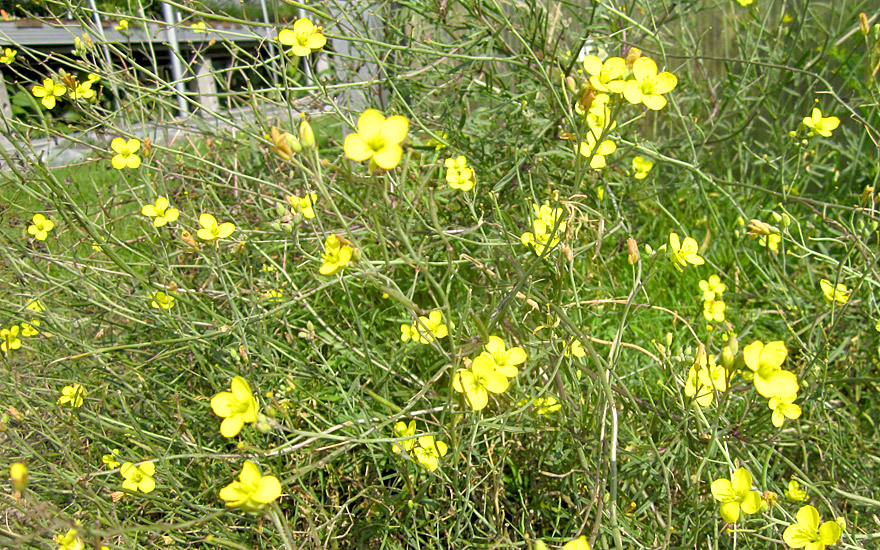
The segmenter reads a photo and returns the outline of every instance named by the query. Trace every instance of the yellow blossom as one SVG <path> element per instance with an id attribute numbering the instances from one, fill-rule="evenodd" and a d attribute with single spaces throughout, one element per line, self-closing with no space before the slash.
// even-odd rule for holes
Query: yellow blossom
<path id="1" fill-rule="evenodd" d="M 563 545 L 562 550 L 590 550 L 590 546 L 585 535 L 583 535 L 578 538 L 570 541 Z"/>
<path id="2" fill-rule="evenodd" d="M 705 319 L 710 322 L 713 321 L 721 323 L 725 321 L 725 317 L 726 303 L 720 300 L 713 300 L 704 302 L 703 314 Z"/>
<path id="3" fill-rule="evenodd" d="M 69 95 L 71 99 L 76 100 L 83 99 L 88 100 L 96 97 L 96 92 L 91 87 L 93 82 L 89 81 L 87 81 L 80 83 L 75 81 L 75 86 L 70 91 Z"/>
<path id="4" fill-rule="evenodd" d="M 685 386 L 685 396 L 694 398 L 698 405 L 705 408 L 714 401 L 714 389 L 723 392 L 727 390 L 727 373 L 723 365 L 717 364 L 713 355 L 701 352 L 698 358 L 689 370 Z"/>
<path id="5" fill-rule="evenodd" d="M 223 437 L 232 438 L 239 434 L 244 424 L 257 422 L 258 405 L 249 385 L 244 378 L 237 376 L 231 380 L 231 391 L 218 393 L 211 400 L 211 407 L 216 415 L 224 418 L 219 429 Z"/>
<path id="6" fill-rule="evenodd" d="M 808 127 L 810 136 L 818 134 L 824 137 L 831 137 L 832 131 L 838 127 L 840 123 L 840 119 L 836 116 L 826 117 L 823 118 L 820 108 L 814 107 L 810 116 L 803 119 L 803 124 Z"/>
<path id="7" fill-rule="evenodd" d="M 24 337 L 32 337 L 38 335 L 39 331 L 37 327 L 41 324 L 39 319 L 33 319 L 31 323 L 25 322 L 20 323 L 21 331 L 21 335 Z"/>
<path id="8" fill-rule="evenodd" d="M 682 267 L 686 267 L 689 263 L 695 265 L 702 265 L 706 262 L 702 257 L 697 254 L 699 248 L 696 240 L 691 237 L 686 237 L 682 243 L 677 233 L 672 232 L 669 238 L 671 259 L 674 266 L 679 272 L 683 271 Z"/>
<path id="9" fill-rule="evenodd" d="M 28 473 L 26 465 L 20 462 L 15 462 L 10 465 L 10 480 L 12 481 L 13 489 L 20 493 L 25 489 L 27 483 Z"/>
<path id="10" fill-rule="evenodd" d="M 703 293 L 703 300 L 707 302 L 719 299 L 721 299 L 722 294 L 727 290 L 726 284 L 722 283 L 720 278 L 717 274 L 713 274 L 706 280 L 700 280 L 698 284 L 700 289 Z"/>
<path id="11" fill-rule="evenodd" d="M 134 492 L 150 493 L 154 490 L 156 485 L 153 477 L 155 473 L 155 463 L 148 461 L 136 465 L 131 462 L 123 463 L 120 467 L 120 473 L 124 480 L 121 486 L 125 489 Z"/>
<path id="12" fill-rule="evenodd" d="M 449 326 L 442 321 L 442 314 L 440 310 L 435 310 L 430 312 L 428 316 L 419 316 L 417 321 L 411 325 L 401 325 L 401 340 L 405 342 L 410 340 L 414 341 L 418 341 L 422 344 L 428 344 L 434 341 L 435 338 L 445 338 L 448 334 Z"/>
<path id="13" fill-rule="evenodd" d="M 800 417 L 802 412 L 800 407 L 794 402 L 796 395 L 781 397 L 772 397 L 767 404 L 772 411 L 772 422 L 775 427 L 781 427 L 786 419 L 796 419 Z"/>
<path id="14" fill-rule="evenodd" d="M 206 22 L 202 21 L 203 22 L 198 22 L 191 25 L 191 30 L 195 33 L 205 33 L 207 28 Z"/>
<path id="15" fill-rule="evenodd" d="M 53 222 L 42 214 L 35 214 L 32 219 L 33 223 L 28 228 L 28 233 L 33 236 L 37 240 L 44 241 L 55 226 Z"/>
<path id="16" fill-rule="evenodd" d="M 52 78 L 45 78 L 42 86 L 37 85 L 32 88 L 32 94 L 36 97 L 41 99 L 41 103 L 45 108 L 50 110 L 53 109 L 56 104 L 56 99 L 64 96 L 67 92 L 67 88 L 62 83 L 56 83 Z"/>
<path id="17" fill-rule="evenodd" d="M 715 499 L 721 502 L 720 514 L 727 523 L 734 523 L 738 521 L 741 513 L 752 514 L 759 512 L 762 507 L 762 500 L 761 493 L 751 490 L 752 478 L 748 471 L 744 468 L 740 468 L 734 472 L 729 480 L 724 478 L 713 481 L 711 485 L 711 491 Z"/>
<path id="18" fill-rule="evenodd" d="M 112 469 L 120 466 L 121 463 L 118 461 L 119 449 L 113 448 L 110 453 L 102 455 L 102 461 L 108 468 Z"/>
<path id="19" fill-rule="evenodd" d="M 408 424 L 402 421 L 396 422 L 393 428 L 396 437 L 403 439 L 400 444 L 396 443 L 392 444 L 392 451 L 395 453 L 399 453 L 405 451 L 410 452 L 415 445 L 416 439 L 412 437 L 416 431 L 416 420 L 411 420 Z"/>
<path id="20" fill-rule="evenodd" d="M 85 395 L 87 393 L 85 388 L 76 382 L 75 384 L 68 386 L 62 387 L 62 394 L 57 401 L 60 406 L 68 406 L 72 408 L 80 408 L 83 404 Z"/>
<path id="21" fill-rule="evenodd" d="M 374 109 L 368 109 L 360 115 L 357 125 L 358 132 L 349 134 L 344 141 L 344 152 L 347 157 L 358 162 L 369 160 L 374 161 L 377 166 L 385 170 L 391 170 L 399 164 L 403 151 L 401 144 L 407 135 L 409 122 L 405 117 L 397 115 L 386 118 L 378 111 Z"/>
<path id="22" fill-rule="evenodd" d="M 839 539 L 842 533 L 841 527 L 834 519 L 820 524 L 820 517 L 818 511 L 813 506 L 807 505 L 800 508 L 796 515 L 797 522 L 787 527 L 783 533 L 782 537 L 785 543 L 793 549 L 804 548 L 808 550 L 824 550 L 827 545 L 835 544 Z"/>
<path id="23" fill-rule="evenodd" d="M 114 29 L 121 32 L 127 31 L 129 28 L 129 21 L 124 19 L 123 19 L 119 21 L 118 25 L 115 26 Z"/>
<path id="24" fill-rule="evenodd" d="M 753 380 L 756 389 L 761 396 L 768 398 L 779 397 L 783 398 L 796 395 L 799 389 L 797 378 L 793 373 L 784 370 L 780 367 L 787 357 L 787 349 L 782 341 L 771 342 L 765 345 L 760 340 L 752 343 L 744 348 L 743 355 L 746 365 L 754 374 Z"/>
<path id="25" fill-rule="evenodd" d="M 623 79 L 627 72 L 626 62 L 623 58 L 617 57 L 611 57 L 602 62 L 598 56 L 590 55 L 585 58 L 583 62 L 584 70 L 590 75 L 589 79 L 591 84 L 594 89 L 600 92 L 623 93 L 626 83 Z"/>
<path id="26" fill-rule="evenodd" d="M 848 302 L 851 294 L 851 290 L 849 290 L 845 284 L 841 283 L 834 285 L 828 279 L 822 279 L 820 282 L 820 286 L 825 300 L 829 305 L 833 303 L 844 304 Z"/>
<path id="27" fill-rule="evenodd" d="M 447 169 L 446 174 L 446 180 L 451 188 L 463 191 L 469 191 L 474 188 L 475 178 L 473 169 L 467 166 L 467 159 L 463 156 L 459 156 L 455 158 L 449 158 L 445 160 L 444 165 Z"/>
<path id="28" fill-rule="evenodd" d="M 533 403 L 533 407 L 538 415 L 545 415 L 559 410 L 563 407 L 554 396 L 547 396 L 542 398 L 536 398 Z"/>
<path id="29" fill-rule="evenodd" d="M 637 156 L 633 158 L 632 164 L 633 176 L 636 179 L 645 179 L 654 166 L 654 162 L 641 156 Z"/>
<path id="30" fill-rule="evenodd" d="M 167 198 L 161 196 L 156 199 L 155 204 L 147 204 L 142 207 L 141 211 L 142 215 L 155 218 L 153 222 L 154 227 L 161 227 L 169 223 L 175 222 L 179 217 L 179 212 L 176 208 L 172 208 Z"/>
<path id="31" fill-rule="evenodd" d="M 280 497 L 282 490 L 279 480 L 273 475 L 262 476 L 257 466 L 252 461 L 245 461 L 238 479 L 220 490 L 219 497 L 226 502 L 226 506 L 232 508 L 239 508 L 247 512 L 257 512 Z"/>
<path id="32" fill-rule="evenodd" d="M 768 235 L 761 235 L 758 240 L 760 245 L 767 248 L 773 252 L 777 252 L 782 239 L 780 235 L 776 233 L 771 233 Z"/>
<path id="33" fill-rule="evenodd" d="M 470 370 L 459 370 L 453 377 L 453 390 L 466 395 L 467 402 L 475 412 L 487 407 L 488 402 L 488 392 L 499 394 L 507 390 L 509 385 L 508 378 L 485 361 L 479 363 L 474 361 Z"/>
<path id="34" fill-rule="evenodd" d="M 167 310 L 171 309 L 174 305 L 176 299 L 171 295 L 161 291 L 158 291 L 153 294 L 153 299 L 150 306 L 156 309 Z"/>
<path id="35" fill-rule="evenodd" d="M 4 55 L 0 55 L 0 63 L 8 64 L 12 64 L 15 60 L 18 51 L 10 48 L 5 48 L 3 54 Z"/>
<path id="36" fill-rule="evenodd" d="M 341 238 L 332 233 L 325 241 L 325 252 L 321 255 L 323 262 L 318 272 L 322 275 L 332 275 L 346 267 L 351 260 L 353 255 L 353 248 L 344 242 Z"/>
<path id="37" fill-rule="evenodd" d="M 197 232 L 197 236 L 204 241 L 210 241 L 222 239 L 229 237 L 235 230 L 235 225 L 231 222 L 218 223 L 217 219 L 212 214 L 204 213 L 199 216 L 199 223 L 201 227 Z"/>
<path id="38" fill-rule="evenodd" d="M 314 219 L 316 216 L 314 206 L 317 201 L 317 193 L 309 193 L 300 198 L 295 195 L 287 195 L 286 198 L 288 202 L 292 207 L 296 213 L 302 216 L 306 219 Z"/>
<path id="39" fill-rule="evenodd" d="M 808 499 L 807 491 L 801 488 L 799 482 L 793 479 L 789 481 L 788 488 L 784 492 L 786 499 L 792 502 L 802 502 Z"/>
<path id="40" fill-rule="evenodd" d="M 7 353 L 13 350 L 21 349 L 21 341 L 19 337 L 19 326 L 17 325 L 10 326 L 12 327 L 0 329 L 0 351 Z"/>
<path id="41" fill-rule="evenodd" d="M 586 356 L 586 352 L 582 344 L 579 339 L 574 339 L 571 343 L 571 345 L 564 348 L 564 356 L 569 357 L 573 355 L 577 358 L 582 358 Z"/>
<path id="42" fill-rule="evenodd" d="M 641 57 L 634 62 L 632 69 L 634 80 L 627 80 L 623 93 L 626 100 L 633 104 L 642 103 L 650 109 L 659 110 L 666 106 L 667 100 L 663 95 L 673 90 L 677 84 L 677 78 L 669 72 L 658 73 L 657 64 L 648 57 Z"/>
<path id="43" fill-rule="evenodd" d="M 278 41 L 283 45 L 291 47 L 290 51 L 293 55 L 301 57 L 306 56 L 324 47 L 326 43 L 326 39 L 322 32 L 321 27 L 316 27 L 310 20 L 303 18 L 299 18 L 294 24 L 292 29 L 284 29 L 278 32 Z"/>
<path id="44" fill-rule="evenodd" d="M 445 456 L 448 450 L 446 443 L 435 439 L 433 435 L 426 435 L 418 438 L 418 445 L 412 448 L 411 453 L 414 459 L 430 471 L 436 471 L 439 465 L 439 458 Z"/>
<path id="45" fill-rule="evenodd" d="M 135 138 L 128 139 L 127 142 L 124 138 L 118 137 L 111 140 L 111 149 L 117 154 L 112 157 L 111 162 L 114 168 L 121 170 L 126 168 L 135 169 L 139 167 L 141 163 L 141 158 L 136 154 L 141 146 L 141 141 Z"/>
<path id="46" fill-rule="evenodd" d="M 78 536 L 78 529 L 71 528 L 63 535 L 59 534 L 54 537 L 54 541 L 59 545 L 57 550 L 84 550 L 85 546 L 82 540 Z"/>
<path id="47" fill-rule="evenodd" d="M 606 165 L 606 161 L 605 157 L 615 152 L 617 147 L 613 140 L 607 139 L 600 142 L 596 130 L 589 130 L 586 134 L 585 140 L 580 143 L 578 150 L 581 156 L 588 158 L 590 163 L 590 167 L 596 170 L 603 169 Z"/>
<path id="48" fill-rule="evenodd" d="M 483 352 L 479 356 L 474 359 L 472 367 L 478 365 L 484 365 L 487 369 L 491 368 L 509 378 L 515 377 L 518 371 L 517 366 L 525 362 L 527 358 L 526 352 L 520 347 L 515 347 L 507 349 L 505 343 L 500 337 L 494 336 L 490 336 Z"/>

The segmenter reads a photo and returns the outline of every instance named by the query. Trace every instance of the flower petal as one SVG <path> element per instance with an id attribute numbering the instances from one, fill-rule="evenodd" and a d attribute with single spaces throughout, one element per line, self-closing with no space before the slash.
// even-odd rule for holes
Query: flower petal
<path id="1" fill-rule="evenodd" d="M 361 136 L 360 134 L 350 134 L 345 138 L 344 145 L 344 151 L 347 157 L 355 161 L 359 162 L 367 160 L 373 155 L 373 151 L 368 146 L 365 140 Z"/>

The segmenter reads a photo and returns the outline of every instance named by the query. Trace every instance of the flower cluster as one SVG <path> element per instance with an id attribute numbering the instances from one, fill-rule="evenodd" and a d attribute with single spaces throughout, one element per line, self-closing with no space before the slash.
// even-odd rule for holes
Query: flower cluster
<path id="1" fill-rule="evenodd" d="M 717 274 L 713 274 L 706 280 L 699 280 L 699 287 L 702 292 L 703 304 L 703 314 L 706 321 L 710 322 L 714 321 L 720 323 L 725 322 L 725 315 L 726 305 L 722 298 L 723 293 L 728 289 Z"/>
<path id="2" fill-rule="evenodd" d="M 410 325 L 406 324 L 401 325 L 401 339 L 404 343 L 410 340 L 424 344 L 428 344 L 437 339 L 445 338 L 448 334 L 449 328 L 454 328 L 453 322 L 443 323 L 441 310 L 433 310 L 426 316 L 419 316 L 417 320 Z"/>
<path id="3" fill-rule="evenodd" d="M 301 198 L 295 195 L 287 195 L 286 199 L 291 206 L 292 213 L 301 216 L 305 219 L 314 219 L 316 216 L 314 207 L 317 202 L 317 193 L 307 193 Z"/>
<path id="4" fill-rule="evenodd" d="M 431 472 L 436 471 L 439 466 L 439 459 L 446 455 L 449 449 L 445 442 L 438 440 L 432 435 L 423 435 L 415 438 L 416 428 L 416 420 L 411 420 L 408 424 L 402 421 L 395 424 L 393 429 L 396 437 L 401 438 L 401 442 L 392 444 L 392 451 L 399 454 L 406 451 L 413 459 Z"/>
<path id="5" fill-rule="evenodd" d="M 496 336 L 490 336 L 489 341 L 485 346 L 485 350 L 471 362 L 469 369 L 460 369 L 453 375 L 453 389 L 460 393 L 464 393 L 467 402 L 474 411 L 480 411 L 488 405 L 488 393 L 500 394 L 507 390 L 509 383 L 509 379 L 515 377 L 518 372 L 517 366 L 525 362 L 527 354 L 520 346 L 507 349 L 503 340 Z"/>
<path id="6" fill-rule="evenodd" d="M 455 158 L 449 158 L 445 160 L 444 165 L 446 169 L 446 180 L 451 188 L 463 191 L 470 191 L 475 186 L 475 175 L 473 169 L 467 165 L 467 159 L 463 156 L 459 156 Z"/>
<path id="7" fill-rule="evenodd" d="M 521 242 L 527 246 L 531 246 L 537 256 L 543 256 L 546 250 L 554 248 L 560 241 L 560 236 L 566 232 L 566 223 L 563 219 L 563 208 L 551 208 L 547 201 L 542 205 L 532 204 L 535 217 L 532 222 L 533 232 L 526 232 L 521 235 Z"/>
<path id="8" fill-rule="evenodd" d="M 714 355 L 709 354 L 701 349 L 694 364 L 690 367 L 685 385 L 685 396 L 693 398 L 700 407 L 708 407 L 713 402 L 715 391 L 724 392 L 728 389 L 728 379 L 729 375 L 727 369 L 721 364 L 716 363 Z"/>

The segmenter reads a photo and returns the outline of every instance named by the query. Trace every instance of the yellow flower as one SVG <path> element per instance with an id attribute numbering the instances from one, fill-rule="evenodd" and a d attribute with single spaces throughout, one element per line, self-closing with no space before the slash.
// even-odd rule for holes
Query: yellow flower
<path id="1" fill-rule="evenodd" d="M 754 0 L 737 0 L 737 1 L 741 6 L 746 7 L 752 4 Z"/>
<path id="2" fill-rule="evenodd" d="M 153 222 L 154 227 L 161 227 L 169 223 L 175 222 L 179 217 L 179 212 L 176 208 L 171 208 L 167 198 L 161 196 L 156 199 L 155 204 L 147 204 L 142 207 L 141 211 L 142 215 L 155 218 Z"/>
<path id="3" fill-rule="evenodd" d="M 252 461 L 245 461 L 238 479 L 220 490 L 219 497 L 226 502 L 226 507 L 239 508 L 247 512 L 257 512 L 280 497 L 282 491 L 279 480 L 273 475 L 262 476 L 257 466 Z"/>
<path id="4" fill-rule="evenodd" d="M 198 22 L 191 25 L 191 30 L 195 33 L 205 33 L 207 28 L 206 22 L 202 21 L 203 22 Z"/>
<path id="5" fill-rule="evenodd" d="M 286 198 L 288 202 L 292 207 L 296 213 L 302 216 L 306 219 L 314 219 L 316 216 L 314 206 L 317 201 L 317 193 L 312 193 L 308 194 L 306 193 L 302 199 L 295 195 L 287 195 Z"/>
<path id="6" fill-rule="evenodd" d="M 838 304 L 844 304 L 848 302 L 851 292 L 842 282 L 834 285 L 827 279 L 820 280 L 820 284 L 826 303 L 831 304 L 835 302 Z"/>
<path id="7" fill-rule="evenodd" d="M 155 473 L 155 463 L 148 461 L 136 465 L 130 462 L 123 463 L 120 467 L 120 473 L 124 479 L 122 486 L 124 489 L 135 492 L 151 493 L 155 488 L 155 481 L 153 477 Z"/>
<path id="8" fill-rule="evenodd" d="M 393 429 L 396 436 L 404 440 L 400 444 L 396 443 L 392 444 L 392 451 L 395 453 L 399 453 L 403 451 L 410 452 L 415 445 L 416 439 L 411 437 L 416 433 L 416 420 L 411 420 L 408 424 L 402 421 L 397 422 L 394 426 Z"/>
<path id="9" fill-rule="evenodd" d="M 820 108 L 813 107 L 811 116 L 803 118 L 803 124 L 808 127 L 810 136 L 818 134 L 824 137 L 831 137 L 832 131 L 838 127 L 840 122 L 839 118 L 835 116 L 827 117 L 823 118 Z"/>
<path id="10" fill-rule="evenodd" d="M 85 388 L 76 382 L 75 384 L 68 386 L 62 387 L 62 394 L 57 401 L 60 406 L 68 406 L 72 408 L 80 408 L 83 404 L 85 395 L 87 393 Z"/>
<path id="11" fill-rule="evenodd" d="M 355 161 L 373 160 L 383 170 L 391 170 L 399 164 L 403 151 L 400 145 L 407 136 L 409 122 L 405 117 L 397 115 L 386 118 L 378 111 L 374 109 L 367 109 L 359 118 L 357 126 L 358 133 L 349 134 L 344 141 L 344 150 L 347 157 Z"/>
<path id="12" fill-rule="evenodd" d="M 714 401 L 714 389 L 723 392 L 727 390 L 727 373 L 723 365 L 717 364 L 713 355 L 701 353 L 689 370 L 685 386 L 685 396 L 694 397 L 698 405 L 705 408 Z"/>
<path id="13" fill-rule="evenodd" d="M 555 247 L 560 241 L 559 235 L 565 230 L 565 222 L 561 222 L 557 231 L 552 233 L 553 225 L 548 226 L 542 219 L 535 219 L 533 222 L 533 228 L 534 232 L 527 232 L 522 234 L 521 239 L 522 244 L 527 246 L 531 245 L 536 255 L 542 256 L 546 249 Z"/>
<path id="14" fill-rule="evenodd" d="M 795 419 L 800 417 L 802 412 L 800 407 L 794 403 L 796 395 L 781 397 L 772 397 L 767 404 L 772 411 L 772 422 L 775 427 L 781 427 L 786 419 L 784 418 Z"/>
<path id="15" fill-rule="evenodd" d="M 495 370 L 509 379 L 517 375 L 518 370 L 517 366 L 525 362 L 527 358 L 526 352 L 520 347 L 515 347 L 508 349 L 502 339 L 496 336 L 490 336 L 489 340 L 485 346 L 485 351 L 473 360 L 473 367 L 479 364 Z"/>
<path id="16" fill-rule="evenodd" d="M 117 460 L 119 453 L 119 449 L 113 448 L 110 453 L 102 455 L 102 461 L 108 468 L 112 469 L 120 466 L 121 463 Z"/>
<path id="17" fill-rule="evenodd" d="M 8 64 L 12 64 L 15 60 L 18 51 L 10 48 L 5 48 L 3 55 L 0 55 L 0 63 Z"/>
<path id="18" fill-rule="evenodd" d="M 20 324 L 21 330 L 21 335 L 24 337 L 30 337 L 38 335 L 39 331 L 36 327 L 40 326 L 40 319 L 33 319 L 31 323 L 23 322 Z"/>
<path id="19" fill-rule="evenodd" d="M 840 538 L 842 530 L 839 524 L 835 521 L 828 521 L 820 524 L 820 517 L 818 512 L 813 506 L 807 505 L 800 508 L 796 515 L 797 522 L 787 527 L 783 533 L 783 540 L 790 547 L 795 549 L 802 548 L 809 550 L 824 550 L 825 546 L 835 544 Z"/>
<path id="20" fill-rule="evenodd" d="M 637 156 L 633 158 L 632 164 L 633 176 L 636 179 L 645 179 L 654 166 L 654 162 L 641 156 Z"/>
<path id="21" fill-rule="evenodd" d="M 10 465 L 10 480 L 12 481 L 13 489 L 20 493 L 25 489 L 27 483 L 28 473 L 26 465 L 20 462 L 15 462 Z"/>
<path id="22" fill-rule="evenodd" d="M 21 349 L 21 341 L 19 337 L 19 325 L 14 325 L 9 328 L 0 329 L 0 351 L 7 353 L 13 350 Z"/>
<path id="23" fill-rule="evenodd" d="M 50 110 L 53 109 L 56 104 L 56 98 L 62 97 L 67 93 L 67 89 L 63 84 L 54 82 L 54 80 L 50 78 L 45 78 L 42 86 L 37 85 L 32 88 L 32 94 L 36 97 L 41 99 L 41 103 L 45 108 Z"/>
<path id="24" fill-rule="evenodd" d="M 37 312 L 43 312 L 47 310 L 40 300 L 37 299 L 32 301 L 27 304 L 26 309 L 28 309 Z"/>
<path id="25" fill-rule="evenodd" d="M 776 233 L 771 233 L 768 235 L 761 235 L 759 238 L 759 244 L 762 246 L 767 248 L 773 252 L 777 252 L 782 239 L 780 235 Z"/>
<path id="26" fill-rule="evenodd" d="M 153 296 L 155 296 L 151 302 L 151 307 L 156 309 L 169 310 L 174 306 L 175 298 L 169 294 L 161 291 L 156 291 Z"/>
<path id="27" fill-rule="evenodd" d="M 729 523 L 734 523 L 738 521 L 741 513 L 752 514 L 759 512 L 762 507 L 761 493 L 751 490 L 752 478 L 748 471 L 743 468 L 739 468 L 732 475 L 730 480 L 723 478 L 713 481 L 711 485 L 711 491 L 715 499 L 722 503 L 720 510 L 722 518 Z"/>
<path id="28" fill-rule="evenodd" d="M 474 411 L 482 410 L 488 403 L 488 392 L 499 394 L 505 392 L 509 385 L 508 378 L 498 371 L 488 361 L 477 362 L 476 359 L 469 370 L 459 370 L 453 377 L 453 389 L 460 393 L 465 393 L 467 401 Z"/>
<path id="29" fill-rule="evenodd" d="M 123 19 L 119 21 L 118 25 L 115 26 L 114 29 L 121 32 L 126 31 L 129 29 L 129 21 L 124 19 Z"/>
<path id="30" fill-rule="evenodd" d="M 700 280 L 698 284 L 700 289 L 703 293 L 703 300 L 707 302 L 720 299 L 722 295 L 727 289 L 726 285 L 722 283 L 720 278 L 717 274 L 713 274 L 706 280 Z"/>
<path id="31" fill-rule="evenodd" d="M 572 354 L 577 358 L 581 358 L 585 357 L 586 353 L 581 343 L 577 338 L 571 342 L 571 345 L 564 348 L 564 356 L 569 358 Z"/>
<path id="32" fill-rule="evenodd" d="M 538 398 L 534 400 L 533 407 L 535 408 L 535 412 L 540 415 L 546 415 L 552 412 L 559 410 L 562 406 L 555 397 L 549 396 L 542 398 Z"/>
<path id="33" fill-rule="evenodd" d="M 612 154 L 616 151 L 616 145 L 612 140 L 607 139 L 600 142 L 596 130 L 589 130 L 586 135 L 586 141 L 580 143 L 578 150 L 581 155 L 589 159 L 591 168 L 598 170 L 606 166 L 606 161 L 605 156 Z"/>
<path id="34" fill-rule="evenodd" d="M 124 138 L 118 137 L 111 140 L 111 149 L 116 152 L 111 161 L 114 168 L 121 170 L 127 168 L 135 169 L 139 167 L 141 163 L 141 158 L 136 154 L 141 146 L 140 140 L 133 138 L 126 141 Z"/>
<path id="35" fill-rule="evenodd" d="M 475 178 L 473 169 L 467 166 L 467 160 L 463 155 L 456 158 L 449 158 L 445 160 L 444 165 L 447 169 L 446 176 L 446 180 L 451 188 L 463 191 L 469 191 L 474 188 Z"/>
<path id="36" fill-rule="evenodd" d="M 353 248 L 343 242 L 336 234 L 332 234 L 325 240 L 325 252 L 321 255 L 323 262 L 318 272 L 322 275 L 333 275 L 348 265 L 352 258 L 353 254 Z"/>
<path id="37" fill-rule="evenodd" d="M 769 342 L 766 346 L 760 341 L 755 341 L 744 348 L 743 355 L 746 365 L 754 374 L 754 385 L 759 394 L 767 398 L 779 397 L 783 398 L 796 395 L 799 389 L 797 378 L 793 373 L 784 370 L 780 367 L 787 357 L 787 349 L 782 341 Z"/>
<path id="38" fill-rule="evenodd" d="M 246 380 L 239 376 L 235 376 L 231 382 L 231 392 L 220 392 L 211 399 L 211 406 L 214 413 L 224 419 L 220 427 L 220 432 L 224 437 L 231 438 L 239 434 L 245 423 L 255 423 L 258 415 L 258 406 L 255 398 Z"/>
<path id="39" fill-rule="evenodd" d="M 280 43 L 286 46 L 291 46 L 291 53 L 296 56 L 302 57 L 320 49 L 326 44 L 326 39 L 322 32 L 321 27 L 317 27 L 307 19 L 301 18 L 294 23 L 293 29 L 284 29 L 278 32 L 278 39 Z"/>
<path id="40" fill-rule="evenodd" d="M 793 479 L 789 481 L 788 488 L 784 492 L 786 499 L 792 502 L 802 502 L 807 500 L 808 496 L 807 491 L 800 488 L 799 482 Z"/>
<path id="41" fill-rule="evenodd" d="M 600 92 L 623 93 L 626 83 L 623 79 L 627 71 L 626 63 L 624 59 L 619 57 L 610 57 L 603 63 L 600 58 L 594 55 L 590 55 L 584 59 L 583 64 L 585 71 L 590 75 L 589 80 L 593 88 Z"/>
<path id="42" fill-rule="evenodd" d="M 562 550 L 590 550 L 590 546 L 587 540 L 586 536 L 583 535 L 578 538 L 570 541 L 563 545 Z"/>
<path id="43" fill-rule="evenodd" d="M 704 317 L 707 321 L 713 321 L 721 323 L 725 321 L 725 315 L 726 303 L 720 300 L 704 301 L 704 309 L 703 313 Z"/>
<path id="44" fill-rule="evenodd" d="M 235 230 L 235 225 L 231 222 L 218 223 L 217 219 L 212 214 L 204 213 L 199 216 L 199 223 L 201 227 L 197 232 L 197 236 L 204 241 L 210 241 L 222 239 L 229 237 Z"/>
<path id="45" fill-rule="evenodd" d="M 435 471 L 439 465 L 439 458 L 447 455 L 448 447 L 443 441 L 435 441 L 434 435 L 426 435 L 418 438 L 418 445 L 413 448 L 411 452 L 414 459 L 425 467 L 430 471 Z"/>
<path id="46" fill-rule="evenodd" d="M 410 340 L 414 341 L 418 341 L 422 344 L 428 344 L 434 341 L 434 338 L 445 338 L 448 334 L 449 327 L 442 322 L 442 314 L 440 310 L 435 310 L 430 312 L 428 316 L 419 316 L 418 321 L 411 325 L 401 325 L 401 340 L 405 342 Z"/>
<path id="47" fill-rule="evenodd" d="M 264 298 L 269 302 L 275 303 L 283 300 L 283 289 L 267 289 L 264 294 Z"/>
<path id="48" fill-rule="evenodd" d="M 76 87 L 70 90 L 70 98 L 74 100 L 84 99 L 86 100 L 94 98 L 96 96 L 96 92 L 91 89 L 92 83 L 90 80 L 82 83 L 76 82 Z"/>
<path id="49" fill-rule="evenodd" d="M 54 541 L 59 545 L 58 550 L 82 550 L 86 547 L 80 538 L 79 539 L 77 529 L 70 528 L 64 535 L 59 534 L 54 537 Z"/>
<path id="50" fill-rule="evenodd" d="M 626 100 L 633 104 L 642 103 L 650 109 L 659 110 L 666 106 L 667 100 L 663 95 L 673 90 L 677 84 L 677 78 L 669 72 L 658 73 L 657 64 L 648 57 L 641 57 L 634 62 L 632 69 L 634 80 L 627 80 L 623 93 Z"/>
<path id="51" fill-rule="evenodd" d="M 33 224 L 28 227 L 28 233 L 33 236 L 37 240 L 43 241 L 47 238 L 48 234 L 54 227 L 54 223 L 41 214 L 37 214 L 32 217 Z"/>
<path id="52" fill-rule="evenodd" d="M 691 237 L 686 237 L 682 243 L 679 237 L 674 231 L 669 237 L 671 258 L 674 266 L 679 272 L 683 271 L 682 267 L 686 267 L 689 263 L 695 265 L 702 265 L 706 262 L 702 257 L 697 254 L 699 249 L 696 240 Z"/>

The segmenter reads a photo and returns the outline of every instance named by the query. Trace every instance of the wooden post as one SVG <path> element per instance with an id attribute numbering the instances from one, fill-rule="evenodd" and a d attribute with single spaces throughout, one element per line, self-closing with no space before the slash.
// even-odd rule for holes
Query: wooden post
<path id="1" fill-rule="evenodd" d="M 213 73 L 213 64 L 209 57 L 203 56 L 198 63 L 196 70 L 196 80 L 198 95 L 198 101 L 203 110 L 202 115 L 207 117 L 212 112 L 216 112 L 219 108 L 219 101 L 217 95 L 217 88 Z"/>
<path id="2" fill-rule="evenodd" d="M 11 105 L 7 90 L 5 81 L 2 72 L 0 72 L 0 113 L 3 117 L 8 118 L 12 118 L 12 112 Z"/>

